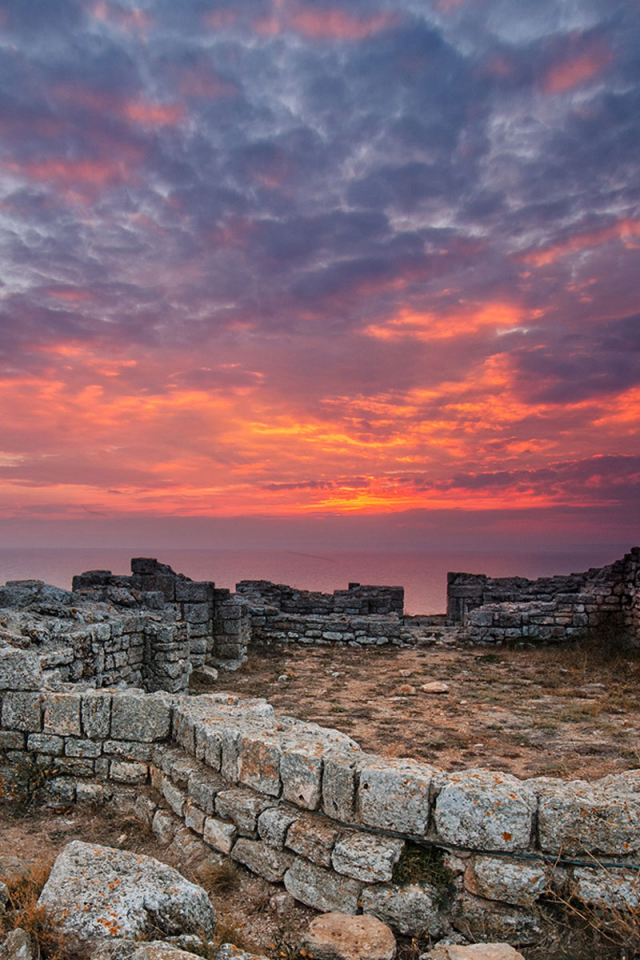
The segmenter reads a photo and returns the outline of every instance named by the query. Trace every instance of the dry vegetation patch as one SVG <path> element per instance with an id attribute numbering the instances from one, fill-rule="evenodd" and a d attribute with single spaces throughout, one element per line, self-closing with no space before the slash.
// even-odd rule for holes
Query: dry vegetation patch
<path id="1" fill-rule="evenodd" d="M 640 655 L 626 651 L 605 653 L 595 646 L 500 649 L 446 647 L 365 649 L 346 646 L 314 647 L 295 644 L 252 649 L 247 664 L 234 673 L 221 673 L 214 689 L 267 698 L 278 712 L 339 729 L 353 737 L 366 750 L 390 756 L 410 756 L 452 770 L 481 766 L 507 771 L 521 777 L 542 776 L 592 779 L 640 766 Z M 432 680 L 446 683 L 448 693 L 429 693 L 420 689 Z"/>

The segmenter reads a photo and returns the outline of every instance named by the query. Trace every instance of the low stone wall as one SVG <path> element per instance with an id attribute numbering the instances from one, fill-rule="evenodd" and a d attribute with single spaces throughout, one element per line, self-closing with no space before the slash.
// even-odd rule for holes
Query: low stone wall
<path id="1" fill-rule="evenodd" d="M 522 578 L 492 578 L 482 575 L 452 573 L 448 574 L 448 616 L 462 625 L 458 638 L 463 642 L 494 642 L 521 639 L 557 642 L 568 641 L 610 627 L 631 642 L 640 643 L 640 548 L 634 548 L 620 560 L 603 568 L 593 568 L 585 573 L 530 581 Z"/>
<path id="2" fill-rule="evenodd" d="M 242 580 L 236 586 L 236 593 L 254 605 L 269 606 L 285 614 L 310 615 L 344 615 L 363 616 L 396 614 L 402 617 L 404 610 L 404 587 L 364 585 L 357 583 L 350 583 L 347 590 L 337 590 L 330 594 L 301 590 L 282 584 L 276 584 L 266 580 Z"/>
<path id="3" fill-rule="evenodd" d="M 344 643 L 362 645 L 381 645 L 390 643 L 397 645 L 416 644 L 415 632 L 406 626 L 403 620 L 396 616 L 298 615 L 280 613 L 272 608 L 256 611 L 255 607 L 251 620 L 251 633 L 253 641 L 264 644 L 300 642 L 310 644 Z"/>
<path id="4" fill-rule="evenodd" d="M 41 688 L 36 655 L 23 651 L 0 651 L 0 746 L 4 750 L 3 781 L 10 785 L 13 771 L 31 755 L 47 780 L 49 792 L 61 800 L 103 800 L 123 789 L 151 790 L 151 798 L 141 795 L 138 806 L 159 836 L 171 831 L 176 817 L 190 832 L 180 842 L 197 841 L 230 856 L 270 882 L 282 882 L 295 898 L 317 909 L 372 913 L 404 934 L 442 936 L 452 927 L 483 940 L 506 939 L 513 943 L 533 943 L 542 935 L 538 902 L 550 885 L 594 905 L 637 905 L 640 899 L 637 863 L 640 856 L 640 770 L 607 777 L 594 784 L 545 779 L 523 781 L 506 774 L 482 770 L 447 773 L 428 764 L 370 755 L 343 733 L 275 715 L 269 703 L 222 694 L 194 697 L 140 692 Z M 398 868 L 416 840 L 435 850 L 435 870 L 399 880 Z"/>

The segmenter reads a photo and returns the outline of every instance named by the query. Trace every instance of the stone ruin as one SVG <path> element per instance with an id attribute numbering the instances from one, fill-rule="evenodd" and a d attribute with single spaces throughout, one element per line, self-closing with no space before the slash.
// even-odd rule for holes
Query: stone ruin
<path id="1" fill-rule="evenodd" d="M 485 940 L 504 939 L 516 944 L 535 943 L 543 934 L 538 905 L 552 888 L 595 907 L 636 908 L 640 901 L 640 769 L 610 776 L 594 783 L 544 778 L 525 780 L 483 768 L 450 773 L 426 763 L 367 754 L 345 733 L 277 715 L 266 701 L 225 694 L 188 695 L 192 668 L 237 668 L 251 643 L 343 643 L 369 645 L 447 642 L 561 642 L 613 626 L 631 642 L 638 643 L 640 548 L 613 565 L 584 574 L 530 581 L 451 573 L 447 617 L 405 617 L 402 588 L 352 585 L 329 595 L 303 591 L 265 581 L 242 581 L 234 594 L 209 582 L 194 582 L 152 559 L 133 559 L 130 577 L 97 570 L 75 576 L 71 593 L 33 581 L 12 582 L 0 589 L 0 772 L 6 795 L 11 795 L 16 770 L 28 762 L 42 769 L 48 795 L 56 802 L 93 801 L 132 811 L 183 857 L 226 854 L 269 882 L 282 883 L 296 899 L 318 910 L 373 914 L 402 934 L 442 936 L 454 930 Z M 431 878 L 403 881 L 397 865 L 418 846 L 429 851 L 439 867 Z"/>

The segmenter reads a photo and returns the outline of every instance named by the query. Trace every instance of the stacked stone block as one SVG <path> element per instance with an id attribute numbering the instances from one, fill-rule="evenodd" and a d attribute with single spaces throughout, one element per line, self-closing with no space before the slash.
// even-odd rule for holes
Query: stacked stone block
<path id="1" fill-rule="evenodd" d="M 236 592 L 252 604 L 259 607 L 270 607 L 284 614 L 308 616 L 313 615 L 327 616 L 335 614 L 362 616 L 395 614 L 402 617 L 404 609 L 404 589 L 400 587 L 376 586 L 351 583 L 347 590 L 337 590 L 330 594 L 311 591 L 299 590 L 283 584 L 277 584 L 264 580 L 243 580 L 236 585 Z"/>
<path id="2" fill-rule="evenodd" d="M 639 589 L 640 549 L 635 547 L 629 554 L 609 566 L 591 569 L 585 573 L 529 581 L 522 578 L 490 578 L 484 575 L 449 573 L 448 578 L 448 616 L 463 625 L 458 638 L 464 642 L 502 642 L 520 639 L 548 642 L 564 642 L 598 631 L 613 629 L 635 643 L 640 642 Z"/>

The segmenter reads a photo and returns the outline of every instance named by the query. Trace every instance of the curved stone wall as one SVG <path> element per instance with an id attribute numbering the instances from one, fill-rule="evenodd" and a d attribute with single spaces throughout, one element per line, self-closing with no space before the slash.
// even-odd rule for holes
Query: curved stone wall
<path id="1" fill-rule="evenodd" d="M 537 903 L 554 883 L 592 904 L 637 905 L 640 898 L 640 769 L 590 783 L 542 779 L 523 781 L 507 774 L 478 769 L 452 773 L 412 760 L 392 760 L 365 753 L 344 733 L 276 715 L 268 702 L 220 694 L 193 697 L 134 691 L 86 690 L 64 684 L 58 691 L 41 688 L 32 653 L 15 651 L 0 657 L 0 745 L 4 752 L 3 780 L 8 784 L 15 769 L 30 755 L 48 771 L 50 791 L 66 800 L 107 798 L 122 788 L 153 792 L 145 810 L 159 833 L 168 817 L 179 818 L 195 839 L 233 858 L 272 882 L 282 882 L 293 896 L 316 909 L 374 913 L 401 933 L 440 935 L 452 927 L 482 939 L 505 938 L 515 943 L 535 942 L 542 932 Z M 421 843 L 438 852 L 437 880 L 428 873 L 399 880 L 398 864 L 408 848 Z"/>

